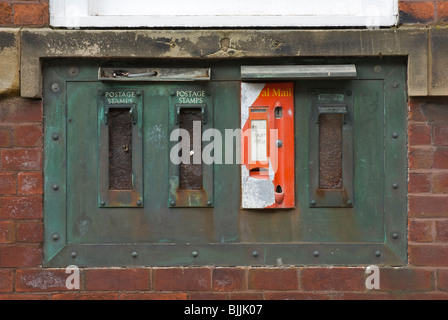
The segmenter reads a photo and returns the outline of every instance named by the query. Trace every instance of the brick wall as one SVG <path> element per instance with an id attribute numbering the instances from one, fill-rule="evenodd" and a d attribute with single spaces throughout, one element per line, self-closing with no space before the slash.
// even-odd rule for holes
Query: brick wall
<path id="1" fill-rule="evenodd" d="M 256 268 L 245 267 L 231 268 L 209 267 L 185 268 L 93 268 L 81 269 L 81 289 L 69 291 L 64 284 L 68 276 L 63 269 L 42 269 L 42 106 L 42 101 L 17 98 L 1 98 L 0 103 L 0 299 L 242 299 L 448 299 L 448 102 L 446 98 L 413 98 L 409 104 L 409 266 L 405 268 L 380 268 L 380 290 L 369 290 L 365 288 L 366 270 L 361 267 L 312 267 Z"/>
<path id="2" fill-rule="evenodd" d="M 380 290 L 368 290 L 365 286 L 366 275 L 364 268 L 330 267 L 313 267 L 255 268 L 245 267 L 225 268 L 209 267 L 187 268 L 89 268 L 81 270 L 81 289 L 69 291 L 65 286 L 67 276 L 64 269 L 42 269 L 42 191 L 43 187 L 42 162 L 42 138 L 43 118 L 42 101 L 0 96 L 0 299 L 244 299 L 448 299 L 448 98 L 412 98 L 409 103 L 409 240 L 409 265 L 404 268 L 380 268 Z M 48 1 L 11 1 L 0 1 L 0 26 L 48 26 Z M 400 1 L 400 22 L 405 23 L 439 24 L 448 21 L 448 1 Z"/>

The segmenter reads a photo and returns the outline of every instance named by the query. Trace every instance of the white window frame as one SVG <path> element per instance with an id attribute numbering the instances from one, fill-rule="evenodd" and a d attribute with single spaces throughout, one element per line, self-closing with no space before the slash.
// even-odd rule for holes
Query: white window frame
<path id="1" fill-rule="evenodd" d="M 398 0 L 161 0 L 50 0 L 50 26 L 57 27 L 75 28 L 84 27 L 231 27 L 365 27 L 372 28 L 397 25 L 398 19 Z"/>

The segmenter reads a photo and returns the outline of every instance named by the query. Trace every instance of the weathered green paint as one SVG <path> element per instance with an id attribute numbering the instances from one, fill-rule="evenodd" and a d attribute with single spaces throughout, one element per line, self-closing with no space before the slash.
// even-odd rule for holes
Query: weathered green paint
<path id="1" fill-rule="evenodd" d="M 223 138 L 240 127 L 240 65 L 307 64 L 336 63 L 331 59 L 295 59 L 275 60 L 270 59 L 211 61 L 196 60 L 188 62 L 188 67 L 212 67 L 212 81 L 198 83 L 176 82 L 103 82 L 96 80 L 99 66 L 131 65 L 131 62 L 72 61 L 48 61 L 44 67 L 45 155 L 45 266 L 52 266 L 108 266 L 141 265 L 155 266 L 184 265 L 363 265 L 370 264 L 401 265 L 406 263 L 406 110 L 406 66 L 402 58 L 360 59 L 336 60 L 340 63 L 356 63 L 357 79 L 340 81 L 295 81 L 296 208 L 288 210 L 241 210 L 240 205 L 240 172 L 234 143 L 232 164 L 221 163 L 209 166 L 213 174 L 203 176 L 212 184 L 213 196 L 212 206 L 196 207 L 169 207 L 173 189 L 179 181 L 169 159 L 171 130 L 175 127 L 176 103 L 170 94 L 177 89 L 207 90 L 207 104 L 214 108 L 207 108 L 207 125 L 221 131 Z M 310 160 L 309 145 L 311 137 L 309 89 L 348 89 L 352 90 L 353 108 L 353 206 L 337 208 L 309 208 L 309 188 Z M 102 119 L 98 109 L 98 92 L 108 88 L 121 88 L 142 91 L 142 110 L 137 117 L 141 120 L 143 207 L 127 208 L 98 208 L 98 172 L 103 163 L 99 156 L 100 143 L 98 134 Z M 131 66 L 144 65 L 183 67 L 183 61 L 158 62 L 138 61 Z M 55 231 L 60 235 L 59 241 L 51 240 Z M 59 91 L 52 90 L 53 83 L 59 83 Z M 59 133 L 59 140 L 51 139 L 54 132 Z M 391 138 L 393 131 L 398 133 L 398 139 Z M 392 183 L 398 183 L 398 189 L 391 188 Z M 78 72 L 69 72 L 75 65 Z M 197 258 L 192 255 L 193 251 L 199 252 Z M 53 188 L 55 184 L 60 185 L 56 192 Z M 131 257 L 135 250 L 139 256 Z"/>

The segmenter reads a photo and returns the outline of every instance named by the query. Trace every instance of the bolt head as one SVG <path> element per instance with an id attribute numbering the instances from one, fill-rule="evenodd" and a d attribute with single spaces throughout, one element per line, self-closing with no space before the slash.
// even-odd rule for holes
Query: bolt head
<path id="1" fill-rule="evenodd" d="M 393 183 L 392 186 L 393 189 L 398 189 L 399 186 L 398 183 Z"/>
<path id="2" fill-rule="evenodd" d="M 53 190 L 56 191 L 60 188 L 59 187 L 57 184 L 54 184 L 52 187 Z"/>
<path id="3" fill-rule="evenodd" d="M 76 252 L 71 252 L 70 256 L 73 258 L 76 258 L 77 255 Z"/>
<path id="4" fill-rule="evenodd" d="M 398 133 L 397 132 L 393 132 L 392 134 L 392 138 L 397 139 L 398 137 Z"/>
<path id="5" fill-rule="evenodd" d="M 60 235 L 57 233 L 53 233 L 52 236 L 51 235 L 53 241 L 58 241 L 60 239 Z"/>
<path id="6" fill-rule="evenodd" d="M 138 256 L 138 253 L 134 251 L 134 252 L 131 253 L 131 256 L 135 258 L 136 257 Z"/>
<path id="7" fill-rule="evenodd" d="M 376 257 L 380 257 L 381 255 L 381 251 L 377 250 L 379 251 L 375 251 L 375 255 Z"/>
<path id="8" fill-rule="evenodd" d="M 100 204 L 103 208 L 106 204 L 106 202 L 105 201 L 101 201 Z"/>
<path id="9" fill-rule="evenodd" d="M 397 232 L 393 232 L 395 233 L 392 233 L 392 238 L 395 239 L 395 240 L 399 238 L 399 234 Z"/>
<path id="10" fill-rule="evenodd" d="M 315 257 L 319 257 L 320 253 L 319 255 L 319 251 L 315 250 L 313 253 L 314 258 Z"/>
<path id="11" fill-rule="evenodd" d="M 252 253 L 252 256 L 256 258 L 257 257 L 259 256 L 259 252 L 256 250 L 255 249 Z"/>
<path id="12" fill-rule="evenodd" d="M 211 207 L 212 205 L 212 201 L 208 200 L 206 204 L 207 206 Z"/>
<path id="13" fill-rule="evenodd" d="M 137 206 L 140 207 L 143 205 L 142 201 L 140 200 L 139 199 L 136 203 Z"/>
<path id="14" fill-rule="evenodd" d="M 193 251 L 192 254 L 193 257 L 197 257 L 198 256 L 198 252 L 197 251 Z"/>
<path id="15" fill-rule="evenodd" d="M 53 133 L 52 135 L 52 139 L 55 141 L 57 141 L 59 138 L 59 134 L 57 133 Z"/>
<path id="16" fill-rule="evenodd" d="M 313 207 L 314 206 L 316 205 L 316 201 L 315 200 L 311 200 L 310 203 Z"/>
<path id="17" fill-rule="evenodd" d="M 173 200 L 170 201 L 170 206 L 175 206 L 176 204 L 177 203 Z"/>

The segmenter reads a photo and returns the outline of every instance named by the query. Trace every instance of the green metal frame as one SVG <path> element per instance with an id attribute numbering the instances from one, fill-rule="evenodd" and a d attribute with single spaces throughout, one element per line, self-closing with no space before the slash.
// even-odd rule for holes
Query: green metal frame
<path id="1" fill-rule="evenodd" d="M 51 60 L 43 61 L 44 131 L 44 267 L 64 267 L 72 264 L 82 267 L 107 266 L 181 266 L 204 265 L 230 266 L 241 265 L 377 265 L 400 266 L 407 263 L 407 134 L 406 57 L 383 57 L 377 58 L 323 59 L 302 58 L 264 59 L 141 61 Z M 175 125 L 175 102 L 170 102 L 170 92 L 178 88 L 206 88 L 211 94 L 209 103 L 214 106 L 213 114 L 207 112 L 207 122 L 222 133 L 239 128 L 241 65 L 327 64 L 356 64 L 357 77 L 349 80 L 333 80 L 333 89 L 341 85 L 353 91 L 354 182 L 353 189 L 353 207 L 329 208 L 310 208 L 309 183 L 310 106 L 309 89 L 328 89 L 328 82 L 316 80 L 295 80 L 296 208 L 289 210 L 241 210 L 240 205 L 240 172 L 238 163 L 213 165 L 213 207 L 170 208 L 169 128 Z M 107 88 L 142 90 L 142 153 L 144 193 L 142 208 L 98 208 L 98 171 L 98 91 Z M 131 81 L 107 83 L 98 80 L 98 67 L 135 66 L 180 67 L 212 68 L 212 79 L 207 83 L 146 82 Z M 374 105 L 378 101 L 375 111 L 364 113 L 366 103 Z M 378 155 L 371 152 L 378 149 L 384 150 Z"/>

